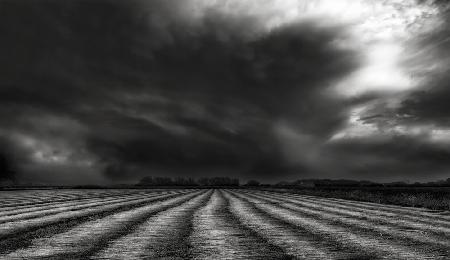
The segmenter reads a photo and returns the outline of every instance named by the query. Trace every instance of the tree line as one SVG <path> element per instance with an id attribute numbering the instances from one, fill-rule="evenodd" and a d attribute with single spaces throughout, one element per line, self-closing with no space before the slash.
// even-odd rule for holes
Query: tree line
<path id="1" fill-rule="evenodd" d="M 148 176 L 141 179 L 135 186 L 215 186 L 228 186 L 263 187 L 286 188 L 310 188 L 314 187 L 318 188 L 323 187 L 450 187 L 450 178 L 433 182 L 419 183 L 418 182 L 412 183 L 400 182 L 380 183 L 364 180 L 360 181 L 356 180 L 338 179 L 339 180 L 323 179 L 303 179 L 290 182 L 284 181 L 273 184 L 262 184 L 256 180 L 250 180 L 243 184 L 241 184 L 239 179 L 235 178 L 223 177 L 197 178 L 199 179 L 181 177 L 177 178 L 163 177 L 156 177 Z"/>
<path id="2" fill-rule="evenodd" d="M 141 179 L 137 185 L 138 186 L 240 186 L 240 180 L 236 178 L 223 177 L 197 178 L 199 179 L 178 177 L 179 178 L 161 177 L 156 177 L 148 176 Z"/>

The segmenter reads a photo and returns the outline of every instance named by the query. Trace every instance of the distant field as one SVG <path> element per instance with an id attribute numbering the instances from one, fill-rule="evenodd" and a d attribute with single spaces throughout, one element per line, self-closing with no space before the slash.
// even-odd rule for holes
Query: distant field
<path id="1" fill-rule="evenodd" d="M 437 210 L 450 210 L 450 187 L 334 187 L 329 187 L 301 188 L 279 189 L 266 189 L 281 192 L 285 192 L 298 194 L 318 196 L 332 198 L 337 198 L 386 204 L 414 207 L 420 207 Z"/>
<path id="2" fill-rule="evenodd" d="M 153 259 L 157 258 L 174 259 L 370 259 L 450 259 L 450 212 L 344 200 L 340 199 L 267 191 L 239 189 L 234 190 L 178 189 L 152 190 L 127 189 L 77 190 L 66 189 L 62 190 L 32 190 L 0 191 L 0 259 Z"/>

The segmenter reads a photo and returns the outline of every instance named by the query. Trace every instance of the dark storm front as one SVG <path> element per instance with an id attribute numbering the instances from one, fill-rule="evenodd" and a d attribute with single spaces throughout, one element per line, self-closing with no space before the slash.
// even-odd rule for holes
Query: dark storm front
<path id="1" fill-rule="evenodd" d="M 242 1 L 238 0 L 151 0 L 33 1 L 1 0 L 0 8 L 0 183 L 60 185 L 132 183 L 147 175 L 191 178 L 218 176 L 274 182 L 304 178 L 324 178 L 381 181 L 432 181 L 447 178 L 450 167 L 449 90 L 449 3 L 441 0 L 389 0 L 385 1 L 353 0 Z"/>
<path id="2" fill-rule="evenodd" d="M 0 255 L 2 259 L 143 259 L 167 258 L 198 259 L 424 259 L 448 259 L 450 247 L 450 217 L 448 213 L 429 210 L 286 193 L 243 189 L 218 189 L 102 190 L 35 190 L 2 192 L 0 216 Z"/>

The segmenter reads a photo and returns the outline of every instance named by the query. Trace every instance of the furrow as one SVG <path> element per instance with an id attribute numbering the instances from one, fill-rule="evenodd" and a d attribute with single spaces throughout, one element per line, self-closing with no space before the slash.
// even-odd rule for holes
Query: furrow
<path id="1" fill-rule="evenodd" d="M 318 209 L 313 209 L 291 203 L 282 202 L 283 199 L 279 198 L 269 198 L 258 195 L 252 195 L 248 194 L 248 195 L 258 199 L 262 199 L 264 202 L 268 202 L 283 208 L 294 211 L 294 213 L 305 218 L 309 218 L 319 220 L 331 225 L 342 227 L 353 232 L 365 234 L 375 238 L 380 239 L 384 242 L 390 241 L 391 246 L 397 245 L 399 247 L 412 247 L 416 250 L 439 257 L 450 256 L 450 240 L 440 237 L 434 237 L 427 234 L 413 230 L 406 231 L 391 225 L 384 225 L 379 223 L 375 223 L 357 219 L 351 216 L 331 213 L 330 212 Z"/>
<path id="2" fill-rule="evenodd" d="M 269 199 L 276 199 L 283 202 L 292 203 L 303 208 L 306 208 L 314 210 L 319 210 L 331 214 L 335 214 L 344 218 L 350 217 L 356 219 L 369 223 L 385 225 L 403 231 L 416 232 L 427 235 L 431 237 L 434 237 L 438 240 L 446 240 L 450 239 L 450 229 L 439 225 L 434 225 L 420 221 L 415 221 L 409 220 L 407 215 L 401 214 L 392 214 L 387 216 L 379 213 L 379 212 L 368 211 L 357 207 L 348 207 L 342 208 L 337 206 L 329 205 L 309 200 L 304 200 L 299 198 L 293 199 L 292 198 L 279 195 L 271 194 L 270 195 L 257 193 L 253 193 L 253 195 L 257 195 Z"/>
<path id="3" fill-rule="evenodd" d="M 71 229 L 66 232 L 57 234 L 53 236 L 41 239 L 36 239 L 31 246 L 11 253 L 5 256 L 8 259 L 40 259 L 44 258 L 49 259 L 85 259 L 94 253 L 100 250 L 107 245 L 110 241 L 118 238 L 128 233 L 152 215 L 175 206 L 179 205 L 192 198 L 199 195 L 202 192 L 193 192 L 195 193 L 185 194 L 159 201 L 137 208 L 123 212 L 113 214 L 103 218 L 86 222 Z"/>
<path id="4" fill-rule="evenodd" d="M 78 225 L 82 222 L 101 218 L 117 212 L 129 210 L 135 208 L 154 202 L 167 199 L 178 196 L 185 193 L 180 193 L 178 194 L 162 195 L 154 197 L 109 205 L 97 208 L 90 208 L 73 212 L 65 212 L 40 218 L 14 222 L 7 223 L 0 226 L 0 253 L 10 252 L 19 248 L 26 247 L 35 238 L 51 236 L 56 233 L 60 233 L 74 226 Z"/>
<path id="5" fill-rule="evenodd" d="M 190 234 L 192 222 L 192 218 L 195 211 L 207 202 L 212 192 L 209 191 L 191 199 L 178 206 L 172 208 L 161 212 L 149 218 L 133 232 L 117 240 L 110 244 L 103 250 L 94 255 L 91 259 L 139 259 L 172 258 L 188 258 L 190 254 L 190 246 L 187 238 Z"/>
<path id="6" fill-rule="evenodd" d="M 24 201 L 24 199 L 20 199 L 15 202 L 8 205 L 2 205 L 2 211 L 19 209 L 24 208 L 31 207 L 35 207 L 39 205 L 50 205 L 56 203 L 78 200 L 90 199 L 95 198 L 105 198 L 111 195 L 108 193 L 101 193 L 91 192 L 81 193 L 82 191 L 78 191 L 81 192 L 77 196 L 64 198 L 62 200 L 61 197 L 64 197 L 64 194 L 51 196 L 48 196 L 44 194 L 41 195 L 39 200 L 31 202 L 32 201 Z M 129 191 L 122 193 L 118 192 L 114 192 L 114 194 L 118 193 L 119 196 L 126 194 L 147 193 L 143 191 L 137 191 L 127 192 Z M 151 191 L 152 194 L 156 191 Z"/>
<path id="7" fill-rule="evenodd" d="M 157 195 L 149 195 L 145 196 L 141 195 L 142 196 L 130 196 L 122 198 L 118 198 L 102 200 L 101 201 L 95 200 L 91 202 L 77 203 L 69 203 L 71 204 L 63 203 L 60 205 L 55 205 L 54 207 L 47 209 L 37 208 L 32 211 L 10 215 L 0 217 L 0 224 L 11 222 L 24 220 L 42 217 L 63 212 L 75 211 L 90 208 L 119 203 L 141 199 L 153 197 Z"/>
<path id="8" fill-rule="evenodd" d="M 229 210 L 229 206 L 222 193 L 216 190 L 206 206 L 197 211 L 194 218 L 193 232 L 190 238 L 192 246 L 192 258 L 197 259 L 285 259 L 289 257 L 284 253 L 282 249 L 269 243 L 256 233 L 239 222 L 237 218 L 233 216 Z"/>
<path id="9" fill-rule="evenodd" d="M 251 203 L 238 197 L 234 194 L 227 190 L 224 194 L 225 198 L 229 201 L 230 209 L 233 215 L 237 217 L 241 223 L 251 230 L 253 230 L 270 243 L 282 249 L 290 258 L 301 259 L 349 259 L 356 256 L 355 254 L 349 254 L 338 249 L 340 248 L 325 247 L 319 238 L 314 237 L 309 233 L 297 228 L 290 224 L 279 220 L 264 212 Z M 365 259 L 362 253 L 361 256 L 360 259 Z"/>
<path id="10" fill-rule="evenodd" d="M 408 212 L 402 212 L 387 210 L 385 209 L 385 205 L 381 204 L 374 204 L 379 206 L 378 207 L 372 206 L 371 207 L 363 206 L 357 203 L 353 205 L 350 200 L 349 203 L 339 203 L 322 200 L 324 198 L 307 196 L 308 197 L 300 196 L 294 196 L 286 195 L 286 197 L 301 200 L 307 202 L 314 203 L 318 205 L 323 205 L 345 210 L 354 210 L 360 212 L 364 212 L 370 214 L 374 216 L 379 216 L 392 218 L 396 218 L 400 215 L 403 219 L 411 221 L 415 223 L 421 223 L 441 230 L 450 228 L 450 221 L 443 218 L 441 212 L 432 212 L 428 213 L 428 217 L 420 214 L 416 214 L 413 212 L 417 208 L 407 208 Z M 436 216 L 435 218 L 431 218 L 430 215 Z M 417 212 L 422 212 L 419 208 Z"/>
<path id="11" fill-rule="evenodd" d="M 341 245 L 345 249 L 369 253 L 373 258 L 418 259 L 436 259 L 434 255 L 425 254 L 413 248 L 392 245 L 387 241 L 377 239 L 369 235 L 361 234 L 357 234 L 354 230 L 327 223 L 326 221 L 303 216 L 291 210 L 278 206 L 273 203 L 267 203 L 260 199 L 251 198 L 248 194 L 241 194 L 240 197 L 251 203 L 256 207 L 281 220 L 309 231 L 311 234 L 323 237 L 325 239 Z"/>
<path id="12" fill-rule="evenodd" d="M 327 198 L 315 196 L 303 195 L 292 194 L 291 196 L 299 197 L 309 199 L 316 201 L 321 201 L 334 204 L 335 205 L 340 205 L 345 206 L 356 207 L 371 210 L 375 210 L 382 211 L 393 214 L 397 214 L 414 216 L 429 221 L 434 222 L 438 221 L 448 225 L 450 222 L 450 216 L 438 214 L 442 211 L 431 210 L 422 208 L 407 207 L 385 204 L 380 204 L 369 202 L 354 201 L 334 198 Z"/>
<path id="13" fill-rule="evenodd" d="M 105 197 L 98 197 L 94 196 L 91 198 L 85 198 L 81 199 L 64 201 L 56 202 L 51 202 L 44 204 L 38 204 L 34 206 L 30 206 L 30 205 L 23 207 L 4 209 L 2 208 L 0 211 L 0 217 L 8 216 L 13 215 L 31 212 L 38 210 L 43 210 L 56 208 L 62 205 L 67 206 L 93 202 L 94 201 L 103 201 L 122 198 L 142 196 L 153 195 L 150 192 L 145 194 L 123 194 L 121 195 L 117 194 Z M 158 193 L 152 193 L 155 195 Z"/>

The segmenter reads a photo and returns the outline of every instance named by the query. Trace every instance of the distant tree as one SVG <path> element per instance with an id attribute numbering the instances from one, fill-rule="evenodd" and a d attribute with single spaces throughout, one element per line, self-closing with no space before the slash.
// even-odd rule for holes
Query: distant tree
<path id="1" fill-rule="evenodd" d="M 147 176 L 142 178 L 137 185 L 142 186 L 200 186 L 198 185 L 205 186 L 239 186 L 239 179 L 236 178 L 232 179 L 228 177 L 199 178 L 196 182 L 196 180 L 192 178 L 188 178 L 180 177 L 174 179 L 174 180 L 168 177 L 155 177 Z"/>
<path id="2" fill-rule="evenodd" d="M 201 178 L 197 181 L 198 183 L 198 184 L 202 186 L 206 186 L 210 185 L 210 182 L 208 178 Z"/>
<path id="3" fill-rule="evenodd" d="M 196 180 L 192 178 L 188 178 L 187 181 L 187 185 L 192 186 L 196 186 L 199 184 L 195 181 Z"/>
<path id="4" fill-rule="evenodd" d="M 396 187 L 404 187 L 408 185 L 406 182 L 398 181 L 399 182 L 395 182 L 387 183 L 387 186 Z"/>
<path id="5" fill-rule="evenodd" d="M 311 180 L 299 180 L 294 182 L 293 181 L 292 185 L 298 187 L 315 187 L 315 182 Z"/>
<path id="6" fill-rule="evenodd" d="M 138 185 L 145 186 L 170 186 L 175 184 L 175 182 L 169 177 L 154 177 L 149 176 L 142 178 L 138 184 Z"/>
<path id="7" fill-rule="evenodd" d="M 210 180 L 212 185 L 217 186 L 229 186 L 231 183 L 231 179 L 227 177 L 215 177 L 211 179 Z"/>
<path id="8" fill-rule="evenodd" d="M 187 183 L 186 179 L 182 177 L 179 177 L 175 179 L 173 184 L 176 186 L 183 186 Z"/>
<path id="9" fill-rule="evenodd" d="M 174 180 L 174 185 L 177 186 L 197 186 L 197 184 L 193 178 L 187 178 L 179 177 Z"/>
<path id="10" fill-rule="evenodd" d="M 219 177 L 205 178 L 206 177 L 198 179 L 197 183 L 202 186 L 239 186 L 239 179 L 235 178 L 234 179 L 227 177 Z"/>
<path id="11" fill-rule="evenodd" d="M 154 180 L 155 185 L 158 186 L 168 186 L 173 185 L 173 182 L 171 178 L 169 177 L 155 177 Z"/>
<path id="12" fill-rule="evenodd" d="M 154 184 L 153 177 L 149 176 L 147 176 L 143 178 L 139 181 L 138 185 L 151 186 L 155 185 Z"/>
<path id="13" fill-rule="evenodd" d="M 246 184 L 246 186 L 250 186 L 254 187 L 255 186 L 259 186 L 260 184 L 260 182 L 255 180 L 249 180 Z"/>
<path id="14" fill-rule="evenodd" d="M 286 181 L 282 181 L 277 183 L 273 186 L 285 187 L 283 186 L 290 186 L 293 184 L 291 183 Z"/>

